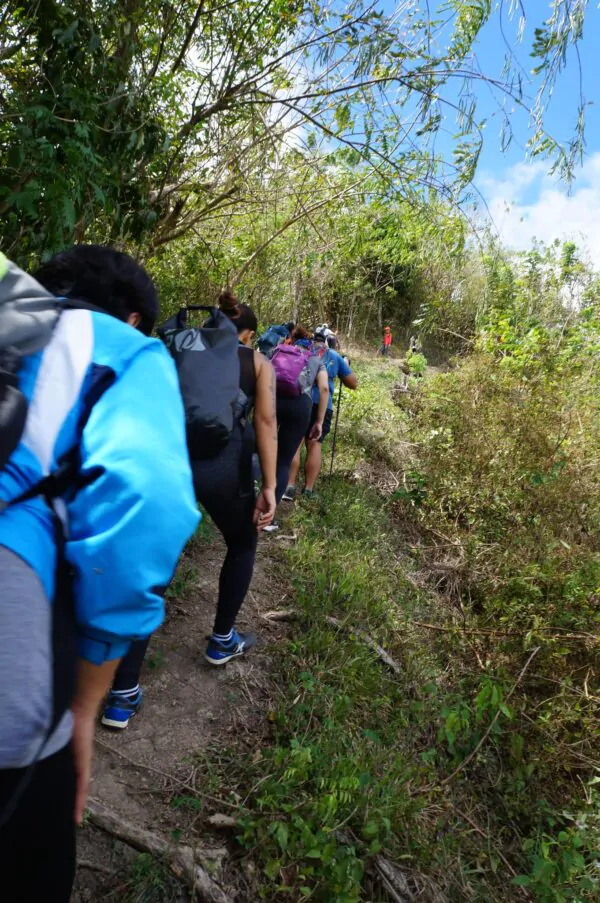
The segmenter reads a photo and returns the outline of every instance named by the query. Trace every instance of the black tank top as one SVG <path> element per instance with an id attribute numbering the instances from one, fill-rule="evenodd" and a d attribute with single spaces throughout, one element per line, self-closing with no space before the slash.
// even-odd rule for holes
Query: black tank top
<path id="1" fill-rule="evenodd" d="M 256 392 L 256 377 L 254 363 L 254 353 L 253 349 L 240 343 L 238 347 L 238 354 L 240 365 L 240 388 L 248 398 L 248 412 L 253 408 Z"/>

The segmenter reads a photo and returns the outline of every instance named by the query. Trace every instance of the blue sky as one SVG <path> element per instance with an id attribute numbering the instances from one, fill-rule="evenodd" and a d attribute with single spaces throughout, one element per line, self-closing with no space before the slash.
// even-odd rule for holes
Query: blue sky
<path id="1" fill-rule="evenodd" d="M 600 268 L 600 71 L 595 58 L 600 41 L 600 12 L 595 3 L 589 6 L 580 49 L 584 99 L 592 104 L 586 108 L 586 157 L 570 190 L 555 177 L 548 177 L 548 163 L 538 159 L 528 163 L 525 146 L 528 135 L 526 116 L 516 113 L 513 120 L 517 138 L 505 155 L 500 149 L 499 124 L 489 92 L 479 91 L 479 112 L 490 117 L 476 184 L 487 202 L 496 227 L 507 245 L 518 248 L 526 248 L 534 237 L 544 240 L 571 238 L 587 248 L 590 258 Z M 573 133 L 579 97 L 579 71 L 575 54 L 571 51 L 565 68 L 559 78 L 546 118 L 546 129 L 555 138 L 565 140 Z M 531 70 L 533 62 L 529 56 L 534 27 L 548 16 L 549 4 L 540 0 L 524 0 L 528 20 L 523 42 L 520 46 L 514 42 L 516 23 L 504 18 L 507 34 L 526 72 Z M 505 51 L 497 14 L 486 26 L 476 49 L 482 67 L 489 75 L 500 75 Z"/>

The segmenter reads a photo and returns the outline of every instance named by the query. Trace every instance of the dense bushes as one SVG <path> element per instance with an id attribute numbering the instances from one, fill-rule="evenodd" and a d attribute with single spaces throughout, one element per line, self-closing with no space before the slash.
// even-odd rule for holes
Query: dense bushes
<path id="1" fill-rule="evenodd" d="M 593 777 L 597 764 L 598 718 L 600 714 L 598 628 L 600 624 L 600 420 L 598 416 L 598 319 L 591 308 L 557 326 L 502 315 L 492 316 L 474 355 L 462 360 L 453 371 L 429 380 L 412 404 L 419 452 L 405 489 L 396 494 L 401 506 L 416 513 L 427 538 L 418 551 L 419 566 L 446 603 L 447 624 L 456 627 L 457 652 L 496 680 L 500 693 L 513 695 L 497 738 L 498 760 L 490 760 L 477 777 L 526 834 L 525 848 L 533 855 L 532 873 L 522 879 L 542 900 L 593 899 L 591 856 L 599 840 L 598 806 L 589 787 L 585 803 L 580 791 Z M 468 703 L 462 722 L 454 710 L 453 731 L 457 736 L 472 729 L 473 711 Z"/>

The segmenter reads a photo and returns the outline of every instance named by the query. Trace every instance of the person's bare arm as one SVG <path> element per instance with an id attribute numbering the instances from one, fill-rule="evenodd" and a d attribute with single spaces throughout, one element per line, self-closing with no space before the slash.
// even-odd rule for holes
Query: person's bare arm
<path id="1" fill-rule="evenodd" d="M 258 454 L 262 475 L 262 490 L 257 503 L 255 521 L 260 529 L 268 525 L 274 516 L 275 508 L 275 498 L 277 451 L 276 388 L 276 377 L 271 363 L 259 353 L 255 352 L 256 393 L 254 419 Z"/>
<path id="2" fill-rule="evenodd" d="M 347 376 L 341 378 L 343 385 L 352 390 L 356 390 L 358 386 L 358 381 L 356 376 L 353 372 Z"/>
<path id="3" fill-rule="evenodd" d="M 316 441 L 321 438 L 323 424 L 327 409 L 329 400 L 329 385 L 327 373 L 325 369 L 321 369 L 317 375 L 317 384 L 319 391 L 319 399 L 317 417 L 310 434 L 310 439 Z"/>
<path id="4" fill-rule="evenodd" d="M 79 659 L 77 665 L 77 679 L 75 695 L 72 704 L 74 720 L 73 741 L 73 751 L 77 781 L 74 819 L 79 825 L 82 821 L 88 794 L 92 763 L 95 726 L 99 708 L 112 683 L 120 659 L 105 662 L 97 666 L 83 659 Z"/>

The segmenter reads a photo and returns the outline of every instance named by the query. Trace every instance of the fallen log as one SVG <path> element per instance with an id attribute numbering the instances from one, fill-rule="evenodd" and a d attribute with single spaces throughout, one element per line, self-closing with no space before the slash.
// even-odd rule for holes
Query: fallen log
<path id="1" fill-rule="evenodd" d="M 402 674 L 402 666 L 386 652 L 371 636 L 361 629 L 345 623 L 332 616 L 328 616 L 326 619 L 330 624 L 349 633 L 354 634 L 358 637 L 377 654 L 381 661 L 385 664 L 398 675 Z"/>
<path id="2" fill-rule="evenodd" d="M 370 635 L 360 628 L 357 628 L 350 624 L 343 622 L 332 616 L 327 616 L 326 620 L 329 624 L 350 634 L 354 634 L 375 652 L 381 661 L 385 664 L 398 675 L 402 674 L 402 666 L 385 651 Z M 271 622 L 287 621 L 298 620 L 301 616 L 300 612 L 295 609 L 283 609 L 265 612 L 261 617 L 265 620 Z"/>
<path id="3" fill-rule="evenodd" d="M 377 856 L 374 860 L 374 865 L 377 872 L 382 881 L 384 887 L 395 903 L 411 903 L 416 899 L 410 888 L 406 878 L 398 866 L 391 862 L 383 856 Z"/>
<path id="4" fill-rule="evenodd" d="M 223 891 L 198 861 L 202 857 L 200 851 L 169 841 L 155 833 L 125 821 L 117 813 L 91 797 L 86 805 L 89 823 L 139 851 L 162 857 L 167 861 L 174 874 L 188 885 L 197 894 L 197 899 L 203 903 L 233 903 L 233 899 Z"/>
<path id="5" fill-rule="evenodd" d="M 271 622 L 299 620 L 301 613 L 294 609 L 282 609 L 278 610 L 274 610 L 265 612 L 260 616 L 265 620 Z"/>

